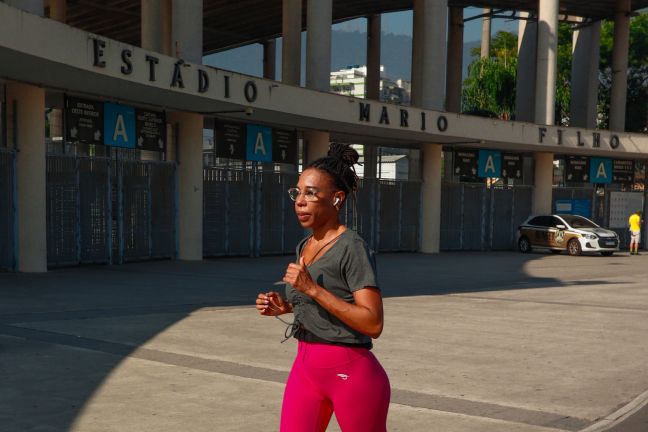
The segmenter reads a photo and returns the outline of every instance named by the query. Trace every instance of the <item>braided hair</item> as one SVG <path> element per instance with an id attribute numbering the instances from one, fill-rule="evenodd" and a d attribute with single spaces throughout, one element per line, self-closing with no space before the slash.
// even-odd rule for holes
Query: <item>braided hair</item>
<path id="1" fill-rule="evenodd" d="M 326 172 L 331 176 L 336 187 L 345 192 L 345 196 L 353 195 L 357 189 L 359 180 L 354 168 L 354 164 L 358 163 L 359 156 L 358 152 L 347 144 L 331 143 L 327 156 L 318 159 L 310 163 L 306 168 L 316 168 Z"/>

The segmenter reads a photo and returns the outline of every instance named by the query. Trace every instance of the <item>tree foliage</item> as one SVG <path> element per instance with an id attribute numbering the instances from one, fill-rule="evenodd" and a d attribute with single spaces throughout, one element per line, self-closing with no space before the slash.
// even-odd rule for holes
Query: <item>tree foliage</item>
<path id="1" fill-rule="evenodd" d="M 490 56 L 486 58 L 479 58 L 469 65 L 468 76 L 464 82 L 462 102 L 464 112 L 483 116 L 503 118 L 511 118 L 515 107 L 515 89 L 517 69 L 517 36 L 511 33 L 499 31 L 492 40 L 490 48 Z M 473 48 L 472 55 L 480 56 L 480 48 Z"/>
<path id="2" fill-rule="evenodd" d="M 472 55 L 477 57 L 469 67 L 468 76 L 464 82 L 462 103 L 464 112 L 494 117 L 509 118 L 515 111 L 515 92 L 517 57 L 517 35 L 507 32 L 498 32 L 491 41 L 490 54 L 488 58 L 480 59 L 480 47 L 473 48 Z M 630 42 L 626 120 L 626 130 L 634 132 L 648 132 L 648 13 L 644 12 L 632 18 L 630 28 Z M 570 119 L 571 78 L 573 29 L 569 24 L 561 23 L 559 27 L 555 110 L 556 114 L 556 124 L 569 125 Z M 611 83 L 611 70 L 614 26 L 614 22 L 605 20 L 602 24 L 600 43 L 600 53 L 598 121 L 598 128 L 608 128 Z"/>

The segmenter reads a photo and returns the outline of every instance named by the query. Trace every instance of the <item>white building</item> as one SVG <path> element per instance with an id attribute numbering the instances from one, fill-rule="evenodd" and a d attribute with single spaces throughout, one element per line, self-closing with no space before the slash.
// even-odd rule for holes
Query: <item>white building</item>
<path id="1" fill-rule="evenodd" d="M 367 65 L 361 66 L 355 65 L 336 71 L 330 73 L 330 81 L 331 91 L 335 93 L 347 95 L 359 98 L 367 98 Z M 411 83 L 401 78 L 393 80 L 386 76 L 384 66 L 380 65 L 380 81 L 379 86 L 380 96 L 379 100 L 399 104 L 410 104 Z"/>

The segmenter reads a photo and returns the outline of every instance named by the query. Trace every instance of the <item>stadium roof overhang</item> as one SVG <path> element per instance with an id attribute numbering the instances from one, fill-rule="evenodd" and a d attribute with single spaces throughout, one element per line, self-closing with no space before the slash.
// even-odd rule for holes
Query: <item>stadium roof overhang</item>
<path id="1" fill-rule="evenodd" d="M 205 54 L 212 53 L 256 42 L 261 42 L 281 35 L 282 11 L 282 0 L 204 0 L 203 37 Z M 124 0 L 67 0 L 67 23 L 71 26 L 136 46 L 140 46 L 140 1 Z M 412 9 L 413 0 L 333 0 L 333 21 L 340 22 L 370 15 Z M 579 16 L 594 19 L 611 18 L 614 14 L 616 0 L 560 0 L 560 13 L 569 16 Z M 488 7 L 494 10 L 513 11 L 537 11 L 538 0 L 485 0 L 481 1 L 459 0 L 449 0 L 449 6 L 471 7 Z M 648 0 L 632 0 L 632 11 L 648 7 Z M 306 21 L 305 0 L 303 22 L 305 28 Z"/>
<path id="2" fill-rule="evenodd" d="M 636 158 L 644 158 L 648 153 L 648 135 L 538 125 L 531 123 L 508 121 L 388 104 L 308 89 L 186 62 L 92 34 L 46 19 L 29 14 L 0 3 L 0 78 L 30 83 L 61 93 L 159 110 L 192 112 L 214 117 L 229 112 L 229 117 L 250 122 L 301 130 L 311 129 L 329 131 L 334 138 L 369 144 L 402 145 L 433 143 L 529 152 L 534 151 Z M 124 51 L 128 52 L 132 67 L 124 68 Z M 182 75 L 182 86 L 176 79 Z"/>

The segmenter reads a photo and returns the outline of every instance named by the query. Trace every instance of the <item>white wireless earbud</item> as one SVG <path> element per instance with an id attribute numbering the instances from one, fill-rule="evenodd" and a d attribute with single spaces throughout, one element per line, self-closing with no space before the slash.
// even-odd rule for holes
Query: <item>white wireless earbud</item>
<path id="1" fill-rule="evenodd" d="M 340 202 L 340 198 L 338 197 L 336 197 L 333 203 L 334 206 L 337 206 L 339 203 Z"/>

